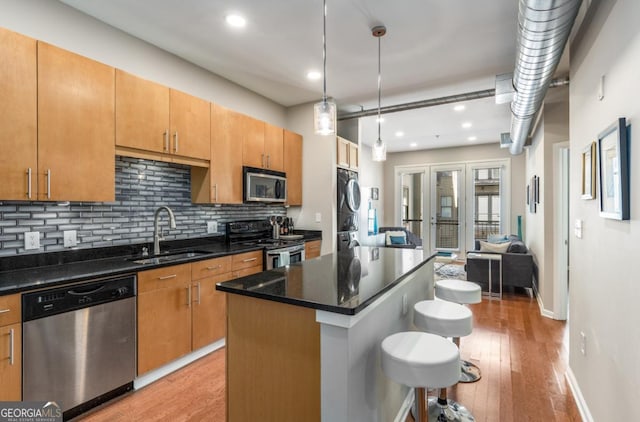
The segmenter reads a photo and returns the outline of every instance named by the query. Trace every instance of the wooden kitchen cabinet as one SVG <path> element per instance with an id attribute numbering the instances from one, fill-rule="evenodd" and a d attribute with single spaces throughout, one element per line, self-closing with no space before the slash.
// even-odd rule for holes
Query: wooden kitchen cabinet
<path id="1" fill-rule="evenodd" d="M 220 275 L 206 277 L 202 279 L 194 281 L 192 288 L 194 292 L 192 318 L 192 350 L 196 350 L 225 337 L 226 331 L 226 308 L 225 293 L 216 290 L 216 283 L 220 282 L 224 282 L 232 279 L 232 273 L 228 272 Z"/>
<path id="2" fill-rule="evenodd" d="M 133 75 L 118 69 L 116 73 L 116 142 L 119 154 L 136 157 L 207 167 L 210 154 L 210 103 L 204 100 Z"/>
<path id="3" fill-rule="evenodd" d="M 114 118 L 115 108 L 114 95 L 115 89 L 114 68 L 42 42 L 38 42 L 38 196 L 39 200 L 98 201 L 115 201 L 115 179 Z"/>
<path id="4" fill-rule="evenodd" d="M 0 401 L 20 401 L 22 397 L 22 344 L 21 335 L 22 331 L 21 326 L 21 298 L 19 294 L 0 296 L 0 380 Z"/>
<path id="5" fill-rule="evenodd" d="M 267 169 L 277 171 L 284 171 L 283 158 L 283 129 L 248 116 L 244 116 L 243 158 L 243 165 L 251 167 Z"/>
<path id="6" fill-rule="evenodd" d="M 291 206 L 302 206 L 302 178 L 303 170 L 302 166 L 303 140 L 302 136 L 296 133 L 284 129 L 284 170 L 286 174 L 287 182 L 287 204 Z"/>
<path id="7" fill-rule="evenodd" d="M 210 167 L 206 168 L 191 167 L 192 203 L 242 204 L 243 200 L 242 162 L 243 153 L 238 144 L 243 139 L 244 121 L 246 116 L 212 103 L 211 108 L 211 144 Z"/>
<path id="8" fill-rule="evenodd" d="M 138 273 L 138 293 L 137 300 L 138 316 L 137 320 L 138 338 L 138 375 L 143 374 L 191 352 L 192 348 L 192 297 L 191 264 L 185 264 L 161 268 Z"/>
<path id="9" fill-rule="evenodd" d="M 359 150 L 358 145 L 338 136 L 337 139 L 337 164 L 338 166 L 354 170 L 357 170 L 359 166 Z"/>
<path id="10" fill-rule="evenodd" d="M 314 241 L 309 241 L 305 242 L 305 260 L 316 258 L 320 256 L 321 256 L 321 240 L 312 240 Z"/>
<path id="11" fill-rule="evenodd" d="M 21 200 L 36 199 L 37 190 L 37 63 L 36 40 L 5 29 L 0 28 L 0 124 L 3 129 L 0 133 L 0 150 L 7 152 L 0 155 L 0 200 Z M 31 181 L 31 189 L 28 188 Z"/>
<path id="12" fill-rule="evenodd" d="M 232 256 L 232 278 L 237 278 L 258 273 L 263 271 L 263 251 L 260 250 L 233 255 Z"/>

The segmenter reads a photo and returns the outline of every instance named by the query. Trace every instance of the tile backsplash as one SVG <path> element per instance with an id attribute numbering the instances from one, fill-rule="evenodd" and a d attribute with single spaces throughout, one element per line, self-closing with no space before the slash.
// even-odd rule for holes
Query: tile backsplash
<path id="1" fill-rule="evenodd" d="M 207 235 L 207 221 L 217 221 L 219 233 L 224 232 L 224 222 L 235 220 L 267 218 L 272 215 L 286 216 L 286 208 L 281 205 L 247 204 L 237 205 L 203 205 L 191 203 L 190 167 L 183 165 L 116 156 L 116 201 L 107 203 L 85 202 L 60 203 L 50 202 L 0 201 L 0 256 L 65 250 L 63 243 L 63 230 L 77 230 L 78 248 L 88 248 L 132 244 L 152 241 L 154 211 L 161 205 L 169 206 L 175 213 L 177 229 L 169 230 L 167 213 L 161 215 L 161 227 L 164 231 L 166 239 L 181 239 Z M 40 249 L 24 251 L 24 232 L 40 231 Z"/>

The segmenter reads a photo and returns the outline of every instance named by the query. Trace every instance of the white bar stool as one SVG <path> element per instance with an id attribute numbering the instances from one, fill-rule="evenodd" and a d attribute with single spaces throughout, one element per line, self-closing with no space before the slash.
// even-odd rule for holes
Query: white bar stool
<path id="1" fill-rule="evenodd" d="M 415 416 L 417 422 L 428 422 L 428 417 L 425 406 L 425 388 L 445 388 L 457 383 L 459 376 L 459 352 L 457 347 L 451 342 L 438 335 L 415 331 L 395 333 L 385 338 L 381 345 L 382 352 L 381 357 L 382 368 L 387 377 L 401 384 L 414 388 L 417 411 Z"/>
<path id="2" fill-rule="evenodd" d="M 482 299 L 482 295 L 481 288 L 478 284 L 464 280 L 452 279 L 439 280 L 435 284 L 435 294 L 437 298 L 463 305 L 480 303 Z M 479 367 L 469 361 L 461 360 L 461 371 L 460 382 L 465 383 L 477 382 L 481 377 L 481 372 Z M 460 337 L 454 337 L 454 341 L 459 348 Z"/>
<path id="3" fill-rule="evenodd" d="M 414 323 L 420 330 L 447 338 L 448 337 L 460 337 L 468 335 L 472 332 L 472 313 L 467 307 L 452 302 L 437 300 L 425 300 L 414 304 Z M 472 422 L 476 420 L 466 408 L 453 400 L 447 399 L 447 388 L 441 388 L 437 398 L 429 398 L 427 411 L 430 419 L 438 421 L 449 421 Z"/>

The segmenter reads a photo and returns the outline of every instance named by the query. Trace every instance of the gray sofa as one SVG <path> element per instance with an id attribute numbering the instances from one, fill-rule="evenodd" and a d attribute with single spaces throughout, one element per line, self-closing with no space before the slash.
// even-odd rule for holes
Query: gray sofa
<path id="1" fill-rule="evenodd" d="M 503 289 L 518 288 L 532 288 L 533 274 L 534 268 L 532 255 L 522 241 L 516 235 L 509 236 L 511 244 L 505 253 L 501 253 L 502 257 L 502 271 Z M 476 241 L 475 250 L 467 252 L 466 270 L 467 274 L 467 280 L 476 282 L 482 286 L 484 290 L 488 291 L 488 287 L 489 261 L 484 259 L 475 259 L 468 254 L 479 253 L 487 254 L 493 252 L 480 252 L 480 246 L 479 241 Z M 492 281 L 492 291 L 498 292 L 499 268 L 498 261 L 491 261 Z"/>

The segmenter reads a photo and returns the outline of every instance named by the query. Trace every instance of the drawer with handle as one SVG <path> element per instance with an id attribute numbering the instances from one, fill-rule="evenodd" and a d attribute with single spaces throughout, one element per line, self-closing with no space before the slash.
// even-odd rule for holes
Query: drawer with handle
<path id="1" fill-rule="evenodd" d="M 231 271 L 232 263 L 232 256 L 224 256 L 226 257 L 215 258 L 191 263 L 192 280 L 196 280 L 211 276 L 227 273 Z"/>
<path id="2" fill-rule="evenodd" d="M 255 251 L 238 254 L 232 256 L 232 271 L 235 271 L 247 268 L 254 267 L 260 267 L 262 270 L 263 262 L 263 250 L 258 250 L 260 251 Z"/>
<path id="3" fill-rule="evenodd" d="M 20 322 L 21 320 L 21 294 L 14 294 L 12 295 L 0 296 L 0 326 L 2 326 Z"/>
<path id="4" fill-rule="evenodd" d="M 191 280 L 191 263 L 173 266 L 144 271 L 138 273 L 138 293 L 142 293 L 164 288 L 171 287 L 172 283 L 179 282 L 186 280 Z"/>

